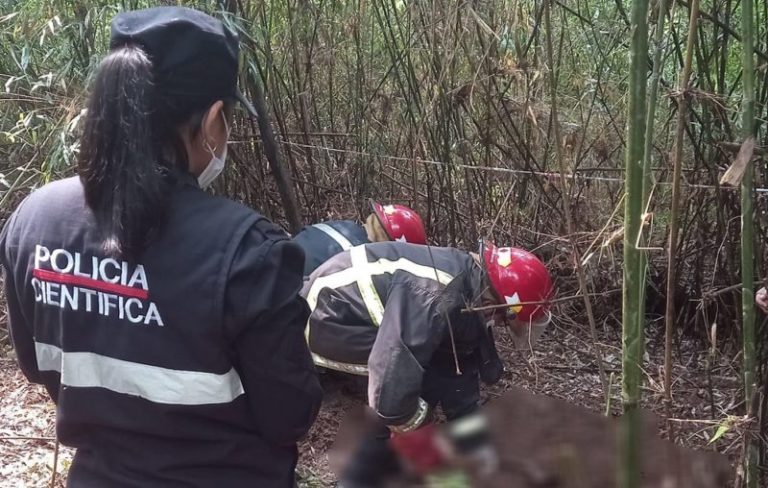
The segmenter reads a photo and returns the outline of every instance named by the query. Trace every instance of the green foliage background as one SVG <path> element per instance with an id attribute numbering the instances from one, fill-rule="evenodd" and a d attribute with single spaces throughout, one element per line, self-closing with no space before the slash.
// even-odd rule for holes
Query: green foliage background
<path id="1" fill-rule="evenodd" d="M 621 283 L 621 258 L 614 245 L 601 246 L 620 225 L 628 81 L 629 5 L 621 0 L 554 1 L 552 14 L 561 124 L 568 166 L 575 178 L 570 195 L 563 195 L 557 178 L 551 127 L 540 1 L 525 0 L 427 1 L 376 0 L 180 1 L 219 16 L 239 31 L 242 39 L 242 88 L 251 93 L 256 79 L 265 82 L 274 127 L 294 181 L 305 221 L 366 215 L 368 197 L 408 203 L 424 213 L 433 242 L 472 247 L 480 235 L 537 250 L 560 276 L 560 293 L 575 290 L 564 245 L 563 203 L 571 205 L 579 233 L 575 237 L 588 261 L 589 274 L 596 289 L 613 290 Z M 79 120 L 91 74 L 107 50 L 110 19 L 117 11 L 173 2 L 69 0 L 0 0 L 0 216 L 5 217 L 31 188 L 74 171 Z M 705 0 L 702 9 L 686 133 L 684 204 L 678 274 L 682 296 L 701 297 L 707 290 L 738 283 L 738 192 L 717 188 L 717 180 L 734 153 L 726 144 L 738 144 L 741 78 L 740 7 L 734 0 Z M 663 246 L 666 233 L 670 150 L 676 106 L 673 98 L 687 27 L 687 2 L 675 3 L 665 33 L 661 91 L 652 158 L 655 185 L 648 209 L 654 216 L 647 231 L 649 245 Z M 241 117 L 237 121 L 227 169 L 216 190 L 249 204 L 281 223 L 284 215 L 253 123 Z M 755 1 L 759 146 L 765 146 L 767 16 L 766 2 Z M 734 322 L 737 297 L 725 293 L 713 307 L 701 309 L 682 300 L 682 329 L 702 334 L 713 320 Z M 663 284 L 663 253 L 651 253 L 651 284 Z M 652 321 L 661 297 L 650 287 L 648 311 Z M 604 297 L 604 320 L 618 307 L 617 297 Z M 564 306 L 563 316 L 577 318 L 582 311 L 578 302 Z M 766 187 L 764 164 L 760 159 L 755 186 Z M 660 12 L 654 3 L 649 18 L 652 33 Z M 757 210 L 765 212 L 764 193 L 757 194 Z M 756 240 L 763 243 L 766 231 L 759 225 Z M 722 327 L 724 332 L 737 336 L 737 328 Z"/>

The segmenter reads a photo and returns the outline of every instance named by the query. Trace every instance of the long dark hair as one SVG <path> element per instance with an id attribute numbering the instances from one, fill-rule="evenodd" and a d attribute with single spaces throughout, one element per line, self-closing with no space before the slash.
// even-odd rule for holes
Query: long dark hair
<path id="1" fill-rule="evenodd" d="M 106 253 L 132 261 L 142 252 L 151 236 L 162 227 L 167 213 L 167 203 L 172 174 L 187 171 L 188 156 L 178 130 L 183 124 L 191 124 L 193 133 L 197 131 L 205 111 L 215 100 L 200 99 L 186 100 L 164 93 L 156 81 L 151 60 L 138 45 L 125 45 L 116 48 L 102 61 L 92 86 L 85 120 L 78 161 L 78 171 L 84 187 L 86 203 L 93 212 Z"/>

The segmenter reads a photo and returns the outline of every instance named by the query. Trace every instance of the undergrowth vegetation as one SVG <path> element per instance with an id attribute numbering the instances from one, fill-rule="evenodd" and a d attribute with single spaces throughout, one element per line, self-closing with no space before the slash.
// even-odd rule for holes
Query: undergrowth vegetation
<path id="1" fill-rule="evenodd" d="M 179 1 L 214 14 L 238 31 L 242 42 L 240 88 L 253 97 L 263 85 L 272 123 L 305 224 L 335 217 L 364 218 L 370 198 L 408 204 L 422 213 L 432 243 L 474 249 L 480 237 L 530 249 L 544 258 L 557 279 L 556 325 L 566 329 L 588 329 L 579 289 L 587 289 L 598 334 L 615 336 L 621 324 L 622 251 L 625 195 L 624 180 L 630 83 L 631 3 L 625 0 L 553 0 L 545 28 L 545 2 L 538 0 L 279 0 Z M 650 153 L 650 181 L 643 199 L 642 232 L 637 244 L 647 250 L 646 329 L 651 337 L 663 337 L 674 152 L 676 128 L 682 123 L 681 182 L 675 269 L 674 335 L 677 348 L 686 339 L 700 340 L 701 347 L 736 359 L 741 347 L 740 188 L 721 186 L 720 179 L 743 143 L 741 109 L 744 87 L 741 3 L 737 0 L 702 0 L 688 86 L 680 87 L 692 0 L 650 3 L 647 72 L 659 74 L 659 95 L 646 148 Z M 27 193 L 48 181 L 75 173 L 79 126 L 90 77 L 108 47 L 110 20 L 117 11 L 177 2 L 126 0 L 0 0 L 0 224 Z M 214 190 L 247 204 L 288 227 L 285 212 L 256 122 L 238 113 L 231 142 L 229 165 Z M 768 2 L 754 0 L 755 109 L 755 278 L 764 277 L 768 182 L 765 121 L 768 114 Z M 768 329 L 758 319 L 758 365 L 765 364 Z"/>
<path id="2" fill-rule="evenodd" d="M 547 64 L 541 2 L 517 0 L 403 2 L 399 0 L 292 0 L 265 2 L 230 0 L 219 2 L 182 2 L 221 16 L 240 33 L 243 42 L 241 86 L 252 94 L 257 83 L 264 83 L 273 123 L 306 223 L 337 216 L 363 217 L 370 197 L 409 204 L 423 213 L 433 243 L 473 247 L 480 236 L 536 250 L 559 276 L 559 296 L 574 295 L 577 288 L 568 240 L 578 245 L 598 308 L 597 321 L 609 329 L 617 326 L 620 282 L 623 181 L 630 37 L 628 7 L 621 1 L 554 2 L 551 15 L 555 67 Z M 702 3 L 692 80 L 686 91 L 682 197 L 677 264 L 678 330 L 703 339 L 716 321 L 728 344 L 738 345 L 738 289 L 723 289 L 739 283 L 739 198 L 737 189 L 721 187 L 717 182 L 739 147 L 741 80 L 740 7 L 734 0 L 707 0 Z M 141 1 L 0 0 L 0 215 L 4 217 L 30 189 L 74 171 L 79 123 L 91 73 L 108 47 L 109 21 L 116 11 L 164 3 Z M 669 222 L 672 141 L 677 113 L 677 77 L 682 65 L 689 4 L 684 0 L 672 4 L 661 38 L 660 94 L 651 149 L 652 185 L 645 206 L 644 246 L 649 247 L 648 315 L 651 326 L 663 316 L 666 238 Z M 216 190 L 255 207 L 277 221 L 285 222 L 281 203 L 264 156 L 257 125 L 240 114 L 231 143 L 231 162 Z M 758 216 L 766 210 L 765 132 L 768 5 L 756 1 L 758 162 L 755 182 Z M 558 120 L 570 191 L 564 196 L 555 154 L 548 74 L 557 68 Z M 560 304 L 558 319 L 582 328 L 583 303 L 575 300 Z M 756 239 L 760 271 L 766 231 L 759 218 Z M 563 205 L 571 206 L 575 235 L 567 235 Z M 651 39 L 661 13 L 657 3 L 650 11 Z"/>

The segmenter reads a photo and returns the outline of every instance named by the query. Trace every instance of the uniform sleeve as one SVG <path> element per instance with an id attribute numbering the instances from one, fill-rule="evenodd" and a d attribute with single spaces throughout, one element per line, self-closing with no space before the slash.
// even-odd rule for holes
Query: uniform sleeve
<path id="1" fill-rule="evenodd" d="M 288 446 L 294 444 L 308 432 L 318 413 L 323 393 L 303 334 L 309 312 L 305 300 L 298 295 L 303 282 L 303 253 L 299 247 L 282 236 L 266 235 L 255 227 L 244 239 L 235 255 L 225 293 L 225 316 L 226 330 L 235 352 L 237 366 L 257 428 L 264 437 L 274 443 Z"/>
<path id="2" fill-rule="evenodd" d="M 446 319 L 437 311 L 435 296 L 440 290 L 426 290 L 408 282 L 394 283 L 388 296 L 380 329 L 369 358 L 369 404 L 385 423 L 395 430 L 407 431 L 415 429 L 426 419 L 427 405 L 420 397 L 424 372 L 441 341 L 446 327 Z"/>
<path id="3" fill-rule="evenodd" d="M 22 292 L 16 276 L 26 276 L 26 262 L 19 262 L 18 251 L 18 233 L 16 229 L 16 223 L 21 205 L 8 220 L 0 233 L 0 261 L 4 274 L 4 287 L 8 316 L 8 328 L 11 340 L 20 368 L 27 379 L 34 383 L 42 383 L 37 363 L 33 330 L 33 325 L 25 316 L 23 310 Z"/>

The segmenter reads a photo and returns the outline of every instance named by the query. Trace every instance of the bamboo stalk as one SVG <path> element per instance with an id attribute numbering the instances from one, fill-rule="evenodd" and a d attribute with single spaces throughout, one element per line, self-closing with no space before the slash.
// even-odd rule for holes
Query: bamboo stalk
<path id="1" fill-rule="evenodd" d="M 544 15 L 545 27 L 547 32 L 546 43 L 548 62 L 550 66 L 549 73 L 551 115 L 554 134 L 556 155 L 559 166 L 563 208 L 566 220 L 566 226 L 572 251 L 572 256 L 576 269 L 579 286 L 579 293 L 583 295 L 583 300 L 588 319 L 593 351 L 598 365 L 599 377 L 603 391 L 604 402 L 607 406 L 610 402 L 610 393 L 605 372 L 602 350 L 598 343 L 597 328 L 591 301 L 589 297 L 589 288 L 585 271 L 583 266 L 577 241 L 574 237 L 575 230 L 571 213 L 570 188 L 570 182 L 566 175 L 566 169 L 564 157 L 562 153 L 562 143 L 560 135 L 557 105 L 557 66 L 554 60 L 552 39 L 553 35 L 551 21 L 551 1 L 546 1 Z"/>
<path id="2" fill-rule="evenodd" d="M 256 121 L 262 141 L 263 150 L 272 171 L 281 200 L 287 221 L 291 232 L 296 234 L 302 225 L 301 211 L 297 202 L 291 174 L 286 167 L 272 129 L 270 114 L 265 94 L 265 86 L 261 83 L 266 83 L 266 80 L 262 81 L 259 69 L 254 69 L 247 78 L 249 90 L 252 96 L 254 108 L 258 116 Z M 228 2 L 226 6 L 230 13 L 237 14 L 238 6 L 237 2 Z M 249 41 L 254 42 L 251 37 Z"/>
<path id="3" fill-rule="evenodd" d="M 286 168 L 272 130 L 269 113 L 262 85 L 257 73 L 254 73 L 251 84 L 254 106 L 259 116 L 257 122 L 261 134 L 264 151 L 273 173 L 285 212 L 286 217 L 292 233 L 298 232 L 302 225 L 301 213 L 296 198 L 290 174 Z"/>
<path id="4" fill-rule="evenodd" d="M 658 12 L 654 37 L 654 51 L 647 110 L 647 115 L 645 131 L 645 142 L 643 168 L 643 183 L 642 198 L 643 202 L 648 202 L 652 180 L 651 169 L 655 121 L 659 86 L 664 63 L 662 59 L 665 50 L 663 45 L 667 12 L 670 5 L 670 0 L 661 0 L 658 6 Z M 647 276 L 648 267 L 647 262 L 647 253 L 641 251 L 639 273 L 643 276 Z M 671 422 L 668 425 L 670 439 L 674 440 L 674 433 Z M 671 402 L 667 402 L 667 418 L 671 417 Z M 665 372 L 671 369 L 665 364 Z M 640 301 L 645 302 L 644 294 Z M 664 350 L 671 350 L 671 345 Z M 665 398 L 671 398 L 671 391 L 669 395 Z M 642 291 L 645 293 L 645 286 Z M 665 388 L 665 393 L 669 390 Z"/>
<path id="5" fill-rule="evenodd" d="M 647 115 L 645 133 L 644 160 L 643 201 L 647 200 L 650 189 L 651 179 L 650 167 L 651 167 L 654 133 L 656 111 L 658 99 L 658 93 L 663 65 L 662 57 L 665 50 L 663 46 L 664 31 L 666 16 L 670 0 L 661 0 L 658 7 L 659 10 L 654 37 L 654 46 L 653 67 L 650 82 L 650 88 L 648 98 Z"/>
<path id="6" fill-rule="evenodd" d="M 637 247 L 643 211 L 643 195 L 644 135 L 646 115 L 647 65 L 648 47 L 648 0 L 633 0 L 630 30 L 632 34 L 630 56 L 629 94 L 625 184 L 625 216 L 622 349 L 623 354 L 622 401 L 624 412 L 620 450 L 619 487 L 634 488 L 639 486 L 641 466 L 641 421 L 639 407 L 641 379 L 641 364 L 644 346 L 644 276 L 640 271 L 641 254 Z"/>
<path id="7" fill-rule="evenodd" d="M 755 345 L 754 276 L 754 208 L 753 169 L 749 164 L 741 182 L 741 223 L 742 227 L 741 246 L 741 271 L 743 284 L 742 293 L 742 306 L 743 310 L 742 323 L 744 369 L 744 385 L 747 415 L 751 417 L 755 415 L 753 397 L 756 378 Z M 755 75 L 754 54 L 754 17 L 752 0 L 742 0 L 743 71 L 742 137 L 745 141 L 755 135 L 755 90 L 754 79 Z M 757 464 L 758 460 L 758 444 L 748 429 L 745 434 L 745 487 L 750 488 L 757 488 L 758 478 Z"/>
<path id="8" fill-rule="evenodd" d="M 699 0 L 691 0 L 689 27 L 683 71 L 679 80 L 678 91 L 678 107 L 673 168 L 672 196 L 667 253 L 667 270 L 665 322 L 664 395 L 668 419 L 670 416 L 672 403 L 671 390 L 672 362 L 672 353 L 675 313 L 676 263 L 680 213 L 680 200 L 683 148 L 684 143 L 683 139 L 688 113 L 687 93 L 691 75 L 694 51 L 697 38 L 697 25 L 699 13 Z M 670 439 L 675 435 L 670 429 Z"/>
<path id="9" fill-rule="evenodd" d="M 310 128 L 309 105 L 307 92 L 303 92 L 299 94 L 300 118 L 304 129 L 303 138 L 305 145 L 305 163 L 309 171 L 310 177 L 313 182 L 318 182 L 317 173 L 315 169 L 315 162 L 313 158 L 312 149 L 310 142 Z M 312 196 L 315 202 L 310 206 L 310 215 L 314 223 L 319 217 L 316 205 L 320 201 L 320 197 L 317 186 L 312 186 Z"/>

